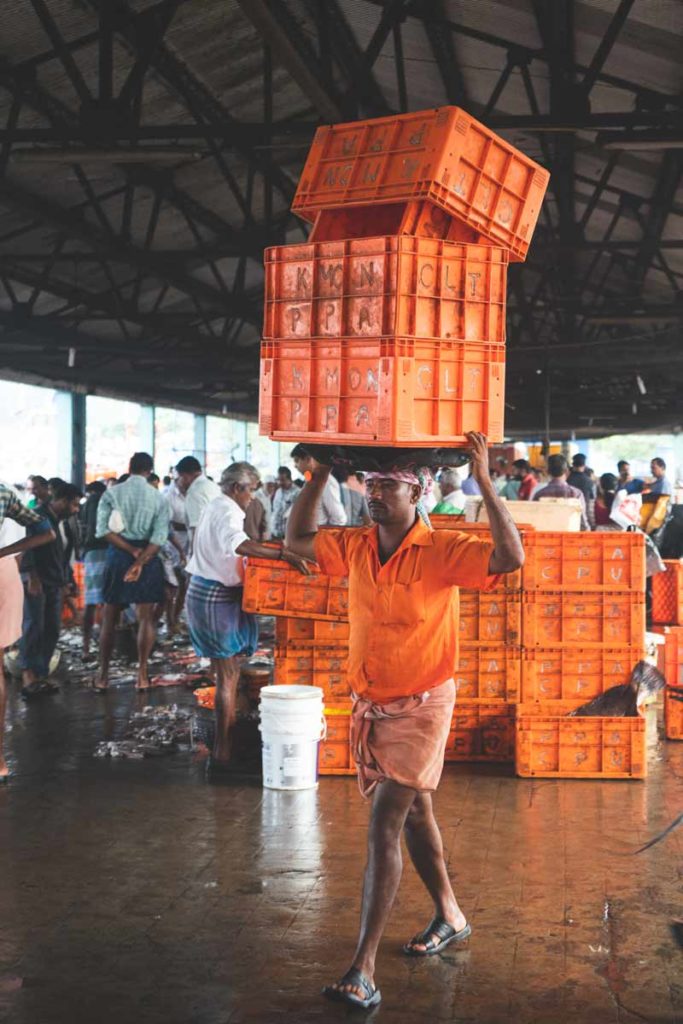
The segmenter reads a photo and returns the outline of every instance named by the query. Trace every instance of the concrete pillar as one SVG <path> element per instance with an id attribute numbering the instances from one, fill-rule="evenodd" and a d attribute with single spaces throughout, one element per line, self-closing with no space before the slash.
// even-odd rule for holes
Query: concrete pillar
<path id="1" fill-rule="evenodd" d="M 70 446 L 71 468 L 70 479 L 78 488 L 84 489 L 86 478 L 86 394 L 73 392 L 70 396 Z"/>

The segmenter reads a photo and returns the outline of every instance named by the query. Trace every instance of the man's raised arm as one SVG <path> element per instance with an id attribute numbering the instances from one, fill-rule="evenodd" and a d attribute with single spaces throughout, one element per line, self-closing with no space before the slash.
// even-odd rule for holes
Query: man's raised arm
<path id="1" fill-rule="evenodd" d="M 330 468 L 314 462 L 311 479 L 307 482 L 292 506 L 287 523 L 285 544 L 290 551 L 304 558 L 315 561 L 315 538 L 318 531 L 318 512 L 323 492 L 330 473 Z"/>
<path id="2" fill-rule="evenodd" d="M 525 556 L 519 532 L 508 511 L 498 495 L 489 473 L 487 445 L 485 437 L 481 434 L 474 432 L 467 435 L 472 447 L 472 473 L 479 486 L 488 515 L 491 532 L 494 543 L 494 549 L 489 562 L 489 574 L 507 573 L 514 571 L 524 564 Z"/>

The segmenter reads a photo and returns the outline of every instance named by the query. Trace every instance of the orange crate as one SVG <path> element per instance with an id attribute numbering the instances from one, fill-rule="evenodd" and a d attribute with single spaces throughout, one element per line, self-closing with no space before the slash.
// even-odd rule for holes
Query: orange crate
<path id="1" fill-rule="evenodd" d="M 546 591 L 524 595 L 522 613 L 522 642 L 525 647 L 552 647 L 556 645 L 574 644 L 580 647 L 601 646 L 643 646 L 645 631 L 645 599 L 642 593 L 595 591 L 586 593 L 563 591 Z"/>
<path id="2" fill-rule="evenodd" d="M 461 516 L 443 514 L 443 515 L 429 515 L 430 522 L 433 529 L 447 529 L 476 534 L 487 540 L 493 542 L 489 524 L 466 522 Z M 497 593 L 501 591 L 516 592 L 521 591 L 522 581 L 522 570 L 517 570 L 511 573 L 502 574 L 492 593 Z M 531 526 L 520 526 L 519 531 L 524 542 L 525 534 L 535 529 Z M 461 595 L 470 592 L 461 588 Z"/>
<path id="3" fill-rule="evenodd" d="M 349 625 L 347 621 L 333 621 L 293 618 L 289 619 L 280 618 L 276 619 L 276 643 L 281 646 L 292 643 L 298 646 L 312 646 L 317 645 L 329 647 L 344 645 L 348 645 L 349 637 Z"/>
<path id="4" fill-rule="evenodd" d="M 215 709 L 215 701 L 216 687 L 213 686 L 199 688 L 193 691 L 193 696 L 197 702 L 198 706 L 212 710 Z"/>
<path id="5" fill-rule="evenodd" d="M 445 755 L 445 762 L 463 761 L 482 762 L 512 762 L 514 758 L 514 705 L 488 704 L 473 703 L 468 701 L 457 701 L 452 720 Z"/>
<path id="6" fill-rule="evenodd" d="M 351 698 L 351 692 L 347 681 L 348 659 L 348 647 L 300 647 L 289 645 L 285 647 L 275 647 L 275 673 L 274 680 L 276 684 L 316 685 L 323 690 L 325 705 L 341 704 L 349 706 Z"/>
<path id="7" fill-rule="evenodd" d="M 576 706 L 576 701 L 558 704 L 522 705 L 517 706 L 515 763 L 517 774 L 523 777 L 606 778 L 645 778 L 647 771 L 646 748 L 646 723 L 643 717 L 608 717 L 566 718 L 567 714 Z"/>
<path id="8" fill-rule="evenodd" d="M 627 683 L 635 666 L 645 655 L 644 647 L 618 648 L 590 648 L 585 651 L 573 645 L 546 649 L 524 649 L 522 656 L 521 675 L 521 700 L 525 703 L 535 702 L 574 701 L 576 705 L 586 703 L 613 686 Z"/>
<path id="9" fill-rule="evenodd" d="M 309 619 L 313 617 L 331 620 L 346 620 L 348 615 L 348 579 L 343 577 L 331 577 L 318 573 L 304 576 L 283 562 L 249 557 L 245 573 L 243 604 L 244 610 L 253 613 Z"/>
<path id="10" fill-rule="evenodd" d="M 664 704 L 665 720 L 665 734 L 667 739 L 672 740 L 683 740 L 683 701 L 674 698 L 671 688 L 667 686 L 665 692 Z"/>
<path id="11" fill-rule="evenodd" d="M 458 107 L 449 106 L 420 112 L 322 127 L 317 130 L 292 204 L 292 211 L 311 221 L 319 210 L 348 206 L 372 206 L 376 204 L 428 200 L 443 208 L 446 212 L 495 243 L 509 248 L 512 260 L 525 260 L 549 180 L 548 172 Z"/>
<path id="12" fill-rule="evenodd" d="M 385 236 L 338 241 L 279 246 L 265 250 L 265 309 L 263 338 L 272 339 L 396 336 L 504 343 L 508 252 L 500 247 L 467 245 L 433 239 L 402 236 Z"/>
<path id="13" fill-rule="evenodd" d="M 524 541 L 526 560 L 522 571 L 523 589 L 527 591 L 556 591 L 561 589 L 585 592 L 595 590 L 645 592 L 645 538 L 643 534 L 622 532 L 568 533 L 549 531 L 538 531 L 526 533 Z"/>
<path id="14" fill-rule="evenodd" d="M 495 644 L 520 645 L 522 614 L 522 603 L 521 594 L 513 592 L 495 591 L 487 594 L 477 590 L 461 589 L 459 597 L 459 614 L 460 622 L 459 637 L 461 644 L 474 645 L 490 645 Z"/>
<path id="15" fill-rule="evenodd" d="M 412 201 L 360 207 L 342 207 L 321 211 L 316 215 L 314 226 L 309 235 L 309 242 L 340 241 L 352 238 L 368 238 L 374 235 L 403 235 L 456 241 L 472 244 L 489 244 L 480 234 L 449 215 L 441 208 L 428 201 Z"/>
<path id="16" fill-rule="evenodd" d="M 461 644 L 457 669 L 454 675 L 458 702 L 473 703 L 514 702 L 520 699 L 521 649 L 500 645 L 481 646 L 468 643 Z"/>
<path id="17" fill-rule="evenodd" d="M 683 559 L 677 560 L 665 560 L 666 571 L 652 576 L 652 619 L 653 623 L 670 624 L 683 624 Z"/>
<path id="18" fill-rule="evenodd" d="M 318 771 L 320 775 L 356 775 L 356 769 L 350 745 L 350 710 L 333 708 L 324 710 L 327 731 L 326 738 L 320 742 L 318 757 Z"/>
<path id="19" fill-rule="evenodd" d="M 661 633 L 665 636 L 665 644 L 659 647 L 659 668 L 666 680 L 667 684 L 664 701 L 665 721 L 665 734 L 667 739 L 683 740 L 683 703 L 673 698 L 670 687 L 683 687 L 683 625 L 681 626 L 664 626 L 654 627 L 653 631 Z"/>
<path id="20" fill-rule="evenodd" d="M 474 430 L 486 434 L 491 441 L 503 437 L 505 360 L 503 346 L 448 341 L 377 337 L 360 339 L 263 341 L 261 354 L 259 432 L 275 440 L 348 443 L 368 445 L 415 447 L 446 445 L 455 447 L 467 445 L 466 432 Z"/>

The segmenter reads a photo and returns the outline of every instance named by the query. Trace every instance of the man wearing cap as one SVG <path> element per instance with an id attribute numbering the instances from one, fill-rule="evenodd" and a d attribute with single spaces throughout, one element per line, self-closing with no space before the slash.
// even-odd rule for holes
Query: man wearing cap
<path id="1" fill-rule="evenodd" d="M 349 681 L 354 697 L 351 738 L 361 792 L 372 800 L 359 941 L 348 973 L 324 990 L 327 997 L 365 1008 L 379 1004 L 381 997 L 374 980 L 375 955 L 400 883 L 402 830 L 412 860 L 435 905 L 435 918 L 403 948 L 407 955 L 421 957 L 437 954 L 449 943 L 467 938 L 471 929 L 457 903 L 446 868 L 441 837 L 432 809 L 431 795 L 440 779 L 455 699 L 454 674 L 458 656 L 458 586 L 491 590 L 498 574 L 511 572 L 523 565 L 524 555 L 519 533 L 490 479 L 485 437 L 474 433 L 467 435 L 473 451 L 472 470 L 488 512 L 492 541 L 455 530 L 432 531 L 421 507 L 423 485 L 420 471 L 392 470 L 367 474 L 366 481 L 372 527 L 318 530 L 318 508 L 330 471 L 317 463 L 289 517 L 286 544 L 295 554 L 317 561 L 324 574 L 349 576 Z"/>

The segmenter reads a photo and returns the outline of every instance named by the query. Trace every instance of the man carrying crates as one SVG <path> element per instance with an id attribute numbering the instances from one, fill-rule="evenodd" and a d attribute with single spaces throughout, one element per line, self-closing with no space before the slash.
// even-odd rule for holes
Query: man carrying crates
<path id="1" fill-rule="evenodd" d="M 433 956 L 451 942 L 466 939 L 472 931 L 457 903 L 445 865 L 441 836 L 433 813 L 431 796 L 440 779 L 455 698 L 454 674 L 458 657 L 458 586 L 491 590 L 498 574 L 516 571 L 525 561 L 521 539 L 489 476 L 486 440 L 480 433 L 468 434 L 473 453 L 473 470 L 488 512 L 493 543 L 456 530 L 432 531 L 421 516 L 422 485 L 418 470 L 397 469 L 368 474 L 366 481 L 372 527 L 318 530 L 318 507 L 330 470 L 318 463 L 291 512 L 287 528 L 287 548 L 301 557 L 317 561 L 324 574 L 349 577 L 349 681 L 353 693 L 352 742 L 361 792 L 372 800 L 359 941 L 349 972 L 323 992 L 330 998 L 366 1008 L 379 1004 L 381 995 L 374 981 L 375 956 L 400 883 L 402 867 L 400 840 L 404 831 L 410 856 L 435 905 L 435 919 L 403 947 L 407 956 Z"/>

